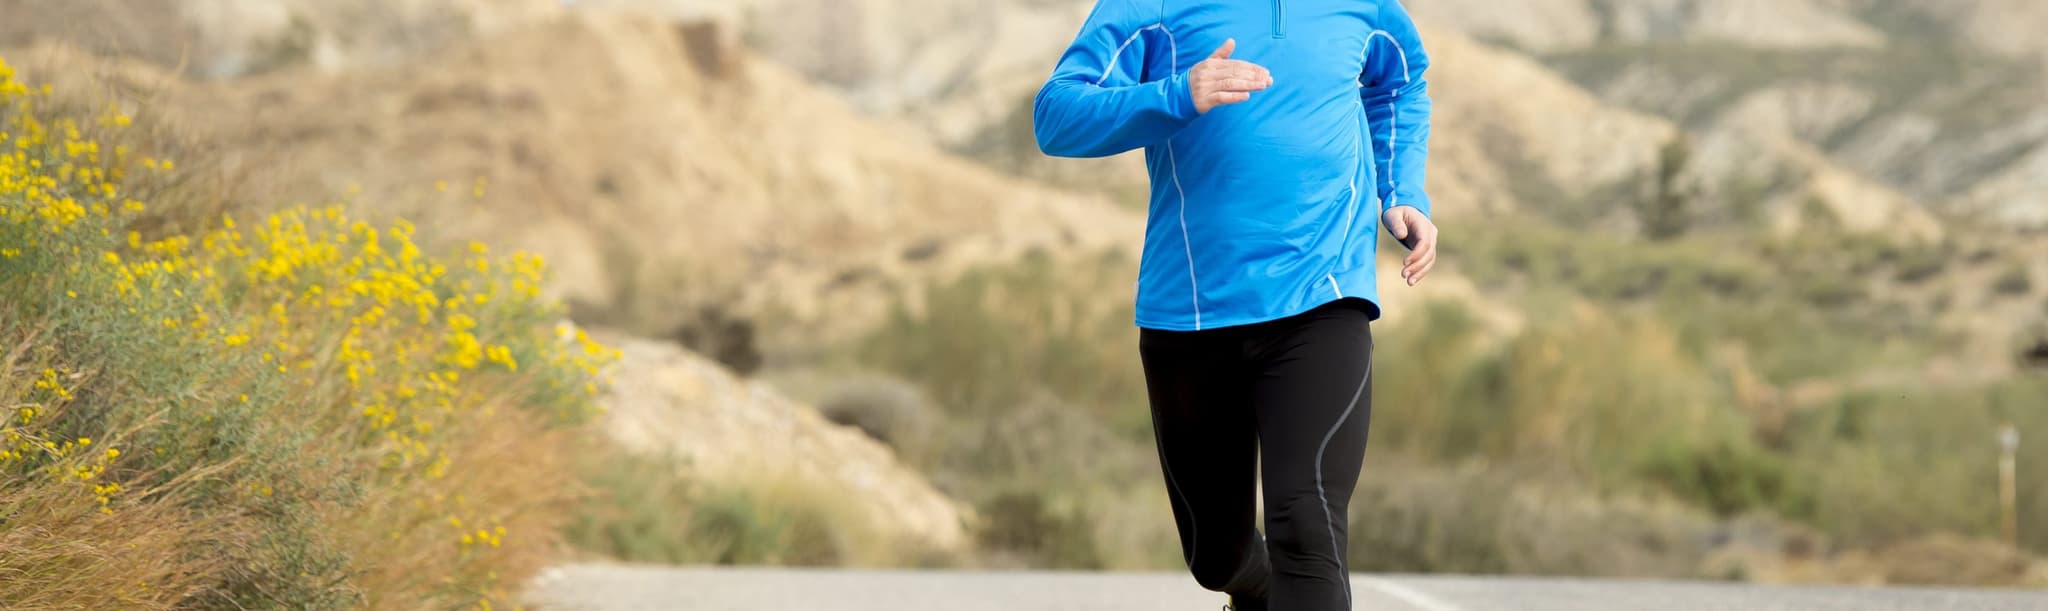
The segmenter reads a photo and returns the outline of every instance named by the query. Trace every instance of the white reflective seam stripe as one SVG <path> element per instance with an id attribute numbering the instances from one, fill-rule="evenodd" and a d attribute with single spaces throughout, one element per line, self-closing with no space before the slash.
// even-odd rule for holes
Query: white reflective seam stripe
<path id="1" fill-rule="evenodd" d="M 1180 226 L 1183 231 L 1184 247 L 1188 260 L 1191 289 L 1191 302 L 1193 306 L 1195 321 L 1195 330 L 1203 329 L 1199 298 L 1199 293 L 1194 260 L 1192 254 L 1191 239 L 1188 232 L 1186 218 L 1186 195 L 1177 172 L 1177 162 L 1172 144 L 1169 138 L 1167 145 L 1169 162 L 1180 204 L 1179 217 Z"/>
<path id="2" fill-rule="evenodd" d="M 1123 52 L 1132 44 L 1146 31 L 1156 29 L 1166 31 L 1162 23 L 1144 27 L 1134 32 L 1116 49 L 1102 74 L 1094 84 L 1100 86 L 1114 70 Z"/>
<path id="3" fill-rule="evenodd" d="M 1393 187 L 1389 189 L 1390 195 L 1385 207 L 1390 208 L 1398 205 L 1399 187 L 1394 184 L 1393 165 L 1395 154 L 1395 144 L 1398 139 L 1398 110 L 1395 104 L 1401 94 L 1401 89 L 1395 89 L 1388 103 L 1389 113 L 1389 153 L 1385 163 L 1387 169 L 1383 180 Z M 1368 35 L 1367 48 L 1367 57 L 1373 37 L 1384 37 L 1392 44 L 1397 53 L 1402 65 L 1403 88 L 1412 83 L 1409 64 L 1401 44 L 1389 33 L 1383 30 L 1375 30 Z"/>
<path id="4" fill-rule="evenodd" d="M 1373 37 L 1383 37 L 1393 44 L 1395 49 L 1399 55 L 1402 65 L 1403 85 L 1410 84 L 1409 70 L 1410 70 L 1408 61 L 1405 55 L 1405 51 L 1401 46 L 1400 42 L 1389 33 L 1383 30 L 1375 30 L 1368 34 L 1368 48 Z"/>
<path id="5" fill-rule="evenodd" d="M 1358 179 L 1359 172 L 1354 172 L 1350 185 L 1352 195 L 1347 204 L 1343 236 L 1338 248 L 1335 267 L 1343 264 L 1344 253 L 1348 252 L 1352 232 L 1355 227 L 1355 218 L 1357 206 L 1360 199 Z M 1361 159 L 1370 154 L 1369 143 L 1368 126 L 1361 127 L 1360 132 L 1355 132 L 1354 149 Z M 1369 34 L 1367 43 L 1361 50 L 1361 66 L 1369 55 L 1371 37 Z M 1333 276 L 1325 275 L 1330 278 L 1334 289 L 1337 285 Z M 1337 289 L 1338 298 L 1343 298 L 1342 291 Z M 1361 75 L 1359 85 L 1363 87 L 1363 76 Z"/>
<path id="6" fill-rule="evenodd" d="M 1329 281 L 1337 298 L 1342 299 L 1344 296 L 1339 285 L 1332 274 L 1326 274 L 1326 277 Z"/>
<path id="7" fill-rule="evenodd" d="M 1345 231 L 1346 241 L 1348 246 L 1349 233 L 1355 222 L 1356 207 L 1359 200 L 1359 189 L 1357 179 L 1359 172 L 1355 171 L 1350 184 L 1352 195 L 1351 200 L 1347 202 Z M 1366 154 L 1366 144 L 1363 140 L 1363 136 L 1355 140 L 1354 148 L 1359 150 L 1358 154 L 1362 156 Z"/>
<path id="8" fill-rule="evenodd" d="M 1191 241 L 1186 220 L 1186 193 L 1177 171 L 1177 158 L 1170 136 L 1166 145 L 1169 156 L 1169 165 L 1180 204 L 1179 221 L 1183 233 L 1184 249 L 1187 254 L 1191 289 L 1191 301 L 1194 313 L 1195 330 L 1203 329 L 1199 297 L 1199 288 L 1196 276 L 1195 262 L 1193 258 Z M 1178 74 L 1177 55 L 1177 42 L 1171 31 L 1162 25 L 1153 25 L 1167 35 L 1170 47 L 1171 68 L 1172 74 Z"/>
<path id="9" fill-rule="evenodd" d="M 1169 163 L 1180 205 L 1179 222 L 1183 231 L 1184 248 L 1188 258 L 1192 305 L 1194 313 L 1196 330 L 1203 329 L 1199 298 L 1199 290 L 1192 251 L 1191 238 L 1188 232 L 1186 220 L 1186 193 L 1178 175 L 1176 155 L 1170 137 L 1167 142 Z M 1124 51 L 1146 31 L 1156 29 L 1167 35 L 1169 46 L 1169 55 L 1171 63 L 1171 73 L 1178 74 L 1177 40 L 1170 29 L 1159 23 L 1141 28 L 1130 35 L 1117 49 L 1095 84 L 1100 86 L 1114 70 Z"/>
<path id="10" fill-rule="evenodd" d="M 1338 556 L 1339 547 L 1336 539 L 1334 514 L 1327 498 L 1326 490 L 1323 482 L 1322 459 L 1330 441 L 1355 409 L 1357 403 L 1367 386 L 1371 376 L 1374 344 L 1369 338 L 1366 362 L 1366 369 L 1353 396 L 1347 404 L 1344 411 L 1323 438 L 1316 455 L 1315 465 L 1315 479 L 1318 496 L 1326 515 L 1326 527 L 1332 547 L 1332 559 L 1339 569 L 1345 587 L 1346 607 L 1349 608 L 1351 601 L 1351 590 L 1348 571 L 1343 571 L 1346 565 L 1345 559 Z"/>
<path id="11" fill-rule="evenodd" d="M 1355 171 L 1350 183 L 1351 197 L 1347 204 L 1344 228 L 1333 267 L 1343 266 L 1344 256 L 1348 252 L 1353 231 L 1355 227 L 1356 208 L 1360 199 L 1359 186 L 1357 180 L 1358 176 L 1361 172 Z M 1361 127 L 1360 132 L 1354 132 L 1354 147 L 1356 154 L 1362 157 L 1368 154 L 1369 150 L 1364 133 L 1366 127 Z M 1336 287 L 1335 279 L 1331 277 L 1331 286 Z M 1344 298 L 1340 289 L 1338 289 L 1338 298 Z"/>
<path id="12" fill-rule="evenodd" d="M 1398 109 L 1391 99 L 1387 104 L 1389 108 L 1389 153 L 1386 162 L 1387 171 L 1385 179 L 1390 186 L 1387 208 L 1398 206 L 1399 186 L 1396 182 L 1393 165 L 1396 155 L 1395 148 L 1398 137 Z"/>

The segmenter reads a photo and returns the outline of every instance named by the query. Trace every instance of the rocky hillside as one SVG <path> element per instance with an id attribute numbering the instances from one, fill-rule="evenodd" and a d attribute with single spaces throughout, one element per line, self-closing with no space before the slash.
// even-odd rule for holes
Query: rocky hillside
<path id="1" fill-rule="evenodd" d="M 61 42 L 105 55 L 146 60 L 196 78 L 221 79 L 271 71 L 306 68 L 332 72 L 364 65 L 390 65 L 436 52 L 485 34 L 531 22 L 557 12 L 557 0 L 192 0 L 173 2 L 146 0 L 0 0 L 0 46 L 23 46 L 41 41 Z"/>
<path id="2" fill-rule="evenodd" d="M 1458 0 L 1411 0 L 1437 58 L 1433 77 L 1439 112 L 1430 186 L 1451 224 L 1514 214 L 1625 236 L 1643 233 L 1639 207 L 1654 192 L 1665 147 L 1682 141 L 1689 152 L 1673 183 L 1691 197 L 1694 229 L 1718 230 L 1737 240 L 1760 225 L 1778 237 L 1817 223 L 1908 243 L 1939 243 L 1957 222 L 2001 231 L 1969 230 L 1988 253 L 1953 275 L 1935 303 L 2005 303 L 1996 280 L 2015 277 L 2002 260 L 2025 256 L 2027 238 L 2002 232 L 2048 214 L 2048 156 L 2037 41 L 1997 30 L 2000 16 L 2021 20 L 2039 10 L 2015 1 L 1808 0 L 1788 1 L 1541 0 L 1508 5 Z M 1029 99 L 1090 0 L 1001 1 L 963 9 L 927 0 L 754 0 L 729 4 L 672 0 L 668 10 L 713 11 L 742 23 L 751 45 L 837 90 L 871 115 L 913 126 L 944 147 L 1038 181 L 1099 191 L 1126 203 L 1140 202 L 1147 185 L 1136 158 L 1108 162 L 1047 159 L 1035 151 L 1029 129 Z M 1971 335 L 2001 346 L 2020 329 L 1968 322 Z M 606 6 L 640 11 L 654 2 L 606 0 Z M 830 37 L 828 24 L 853 24 Z M 2029 311 L 2012 325 L 2039 318 Z"/>
<path id="3" fill-rule="evenodd" d="M 1627 226 L 1630 202 L 1641 196 L 1641 184 L 1656 169 L 1660 147 L 1681 137 L 1690 141 L 1696 158 L 1684 171 L 1699 185 L 1701 199 L 1721 203 L 1725 209 L 1702 212 L 1723 221 L 1744 221 L 1751 213 L 1784 230 L 1802 225 L 1804 202 L 1819 201 L 1847 228 L 1865 231 L 1904 229 L 1905 234 L 1925 239 L 1940 236 L 1939 226 L 1909 199 L 1840 165 L 1801 142 L 1770 132 L 1736 128 L 1690 132 L 1662 118 L 1609 105 L 1532 61 L 1447 31 L 1430 31 L 1428 35 L 1435 59 L 1433 96 L 1438 106 L 1432 164 L 1431 190 L 1450 203 L 1445 212 L 1455 216 L 1461 203 L 1481 214 L 1517 208 L 1563 220 L 1618 221 Z"/>
<path id="4" fill-rule="evenodd" d="M 618 337 L 623 356 L 610 373 L 617 380 L 604 401 L 608 410 L 604 424 L 611 436 L 630 451 L 650 455 L 671 455 L 681 459 L 691 477 L 713 485 L 746 486 L 780 483 L 759 480 L 787 477 L 865 515 L 879 533 L 939 550 L 958 552 L 968 547 L 971 511 L 932 487 L 925 477 L 899 462 L 892 450 L 856 428 L 832 423 L 811 406 L 795 402 L 763 382 L 740 379 L 718 363 L 668 342 Z"/>
<path id="5" fill-rule="evenodd" d="M 1533 0 L 1507 6 L 1476 0 L 1406 0 L 1410 8 L 1423 19 L 1514 48 L 1540 52 L 1574 49 L 1607 42 L 1717 42 L 1740 46 L 1783 49 L 1874 48 L 1896 43 L 1899 36 L 1917 30 L 1953 38 L 1953 43 L 2007 57 L 2048 59 L 2048 43 L 2038 36 L 2038 25 L 2048 21 L 2048 8 L 2028 0 Z"/>
<path id="6" fill-rule="evenodd" d="M 1681 0 L 1538 0 L 1505 6 L 1481 0 L 1410 0 L 1406 2 L 1422 20 L 1478 35 L 1486 40 L 1523 49 L 1544 50 L 1576 48 L 1608 40 L 1635 41 L 1717 41 L 1776 48 L 1870 47 L 1884 44 L 1882 33 L 1845 13 L 1851 0 L 1712 0 L 1704 2 Z"/>
<path id="7" fill-rule="evenodd" d="M 1033 250 L 1089 250 L 1133 244 L 1140 230 L 1137 218 L 1097 197 L 1058 191 L 989 172 L 861 115 L 781 67 L 754 59 L 728 30 L 643 17 L 567 12 L 464 42 L 423 61 L 389 66 L 373 64 L 332 73 L 305 68 L 210 82 L 175 79 L 149 64 L 88 57 L 52 43 L 14 54 L 61 84 L 109 74 L 119 88 L 150 92 L 154 109 L 229 153 L 224 173 L 257 192 L 283 192 L 308 201 L 346 193 L 362 207 L 434 225 L 457 241 L 489 235 L 495 243 L 538 251 L 560 272 L 555 290 L 580 306 L 580 319 L 666 334 L 706 319 L 749 319 L 773 313 L 793 338 L 851 328 L 881 310 L 881 296 L 922 285 L 924 277 Z"/>
<path id="8" fill-rule="evenodd" d="M 2047 122 L 2040 104 L 2048 50 L 2025 24 L 2048 23 L 2037 3 L 2015 0 L 1940 2 L 1909 0 L 1545 0 L 1507 4 L 1466 0 L 1411 0 L 1411 8 L 1434 33 L 1433 45 L 1458 48 L 1467 36 L 1530 57 L 1593 92 L 1600 103 L 1557 106 L 1472 96 L 1490 82 L 1516 79 L 1528 69 L 1488 51 L 1471 57 L 1477 66 L 1439 65 L 1439 99 L 1545 117 L 1584 117 L 1583 121 L 1547 121 L 1535 133 L 1476 128 L 1442 135 L 1449 148 L 1484 150 L 1491 161 L 1447 154 L 1434 188 L 1472 195 L 1472 208 L 1496 211 L 1498 202 L 1529 199 L 1552 186 L 1581 201 L 1609 184 L 1573 183 L 1502 189 L 1503 179 L 1557 155 L 1575 158 L 1569 127 L 1585 122 L 1611 126 L 1616 109 L 1627 108 L 1670 120 L 1696 138 L 1708 199 L 1777 200 L 1775 224 L 1786 226 L 1807 200 L 1822 202 L 1851 227 L 1887 228 L 1913 207 L 2024 225 L 2048 220 Z M 1028 129 L 1029 98 L 1092 1 L 1088 0 L 1015 0 L 967 5 L 929 0 L 743 0 L 594 0 L 612 8 L 715 14 L 744 23 L 752 47 L 842 92 L 864 111 L 914 125 L 941 145 L 1027 176 L 1101 190 L 1129 201 L 1144 189 L 1134 159 L 1108 165 L 1043 159 L 1032 150 Z M 1607 147 L 1609 169 L 1653 156 L 1660 141 Z M 1911 235 L 1928 237 L 1925 220 L 1907 220 Z M 1501 137 L 1530 146 L 1504 152 Z"/>
<path id="9" fill-rule="evenodd" d="M 2012 1 L 1811 0 L 1785 1 L 1543 0 L 1509 4 L 1450 0 L 1410 0 L 1437 59 L 1432 76 L 1439 111 L 1430 185 L 1455 236 L 1460 224 L 1514 217 L 1631 238 L 1646 233 L 1640 207 L 1654 193 L 1671 145 L 1685 144 L 1673 186 L 1690 197 L 1691 229 L 1754 250 L 1757 226 L 1782 239 L 1805 227 L 1838 227 L 1901 244 L 1942 244 L 1960 221 L 1983 251 L 1939 279 L 1940 290 L 1899 286 L 1876 279 L 1872 294 L 1923 304 L 1973 339 L 1970 352 L 2003 364 L 2010 341 L 2041 313 L 2005 296 L 2030 248 L 2024 236 L 1974 229 L 1985 224 L 2018 227 L 2048 211 L 2043 133 L 2032 38 L 1997 32 L 1998 16 L 2024 17 L 2037 10 Z M 752 0 L 728 3 L 606 0 L 616 10 L 698 10 L 741 22 L 750 45 L 843 94 L 872 116 L 909 125 L 944 147 L 1022 176 L 1138 202 L 1147 187 L 1138 161 L 1128 156 L 1111 163 L 1047 159 L 1035 151 L 1029 130 L 1030 97 L 1092 2 L 1088 0 L 1004 0 L 964 8 L 932 0 Z M 1489 286 L 1487 299 L 1511 301 L 1516 297 Z"/>
<path id="10" fill-rule="evenodd" d="M 1721 0 L 1707 2 L 1560 0 L 1519 4 L 1506 12 L 1486 3 L 1457 0 L 1412 0 L 1414 8 L 1432 22 L 1521 50 L 1557 69 L 1610 102 L 1668 117 L 1696 131 L 1745 130 L 1775 134 L 1803 142 L 1843 165 L 1951 216 L 2036 228 L 2048 223 L 2048 108 L 2038 102 L 2048 95 L 2048 45 L 2037 33 L 2048 21 L 2048 5 L 2024 0 L 1817 0 L 1773 2 Z"/>
<path id="11" fill-rule="evenodd" d="M 1027 176 L 1134 200 L 1146 188 L 1134 158 L 1111 164 L 1046 159 L 1037 154 L 1029 133 L 1030 99 L 1092 1 L 1000 2 L 969 7 L 925 0 L 863 0 L 856 2 L 758 0 L 728 11 L 744 21 L 753 47 L 844 93 L 870 113 L 918 126 L 937 143 Z M 1469 39 L 1457 29 L 1435 29 L 1429 35 L 1435 54 L 1439 118 L 1431 187 L 1446 201 L 1445 214 L 1496 213 L 1518 208 L 1541 213 L 1565 213 L 1566 220 L 1627 229 L 1635 224 L 1625 204 L 1639 196 L 1663 146 L 1680 136 L 1681 124 L 1604 101 L 1541 65 Z M 1820 202 L 1840 223 L 1857 230 L 1906 228 L 1905 235 L 1923 239 L 1939 236 L 1938 226 L 1907 197 L 1840 164 L 1808 143 L 1778 132 L 1735 126 L 1688 130 L 1698 157 L 1691 173 L 1708 201 L 1740 200 L 1741 210 L 1708 211 L 1707 217 L 1723 222 L 1761 221 L 1784 230 L 1809 220 L 1807 202 Z M 1497 33 L 1454 17 L 1483 11 L 1474 6 L 1418 9 L 1427 25 L 1454 25 L 1491 38 Z M 1626 31 L 1639 38 L 1663 35 L 1665 16 L 1647 8 Z M 1737 7 L 1702 19 L 1726 31 L 1741 30 L 1756 11 Z M 1872 32 L 1843 25 L 1843 37 L 1874 41 Z M 1601 35 L 1596 27 L 1578 41 L 1593 41 Z M 1504 12 L 1539 11 L 1542 3 Z M 1813 29 L 1793 22 L 1787 32 Z M 1816 21 L 1829 13 L 1812 7 Z"/>

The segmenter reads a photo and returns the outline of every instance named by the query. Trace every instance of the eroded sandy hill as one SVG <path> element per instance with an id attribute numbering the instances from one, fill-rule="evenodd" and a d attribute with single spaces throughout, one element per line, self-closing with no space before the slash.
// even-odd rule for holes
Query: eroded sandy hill
<path id="1" fill-rule="evenodd" d="M 923 476 L 897 460 L 895 452 L 857 429 L 830 422 L 813 407 L 791 400 L 764 382 L 738 378 L 720 364 L 669 343 L 630 338 L 618 338 L 624 358 L 611 369 L 617 383 L 603 400 L 608 410 L 603 423 L 611 437 L 633 452 L 679 457 L 693 476 L 718 484 L 749 486 L 795 485 L 807 488 L 861 514 L 880 534 L 942 550 L 959 551 L 969 545 L 970 510 L 934 488 Z"/>
<path id="2" fill-rule="evenodd" d="M 1446 215 L 1482 217 L 1510 210 L 1544 213 L 1561 196 L 1626 220 L 1627 182 L 1644 180 L 1654 169 L 1658 149 L 1681 132 L 1673 122 L 1601 100 L 1547 67 L 1516 53 L 1477 42 L 1470 35 L 1503 36 L 1488 23 L 1557 23 L 1573 42 L 1590 42 L 1612 20 L 1623 25 L 1617 36 L 1727 40 L 1742 44 L 1873 44 L 1874 31 L 1843 16 L 1833 0 L 1778 3 L 1731 1 L 1700 3 L 1638 2 L 1589 22 L 1579 13 L 1595 14 L 1588 1 L 1558 0 L 1505 8 L 1446 0 L 1417 0 L 1433 56 L 1432 93 L 1438 104 L 1430 186 Z M 1093 1 L 1089 0 L 1005 1 L 968 5 L 930 0 L 747 0 L 726 4 L 725 15 L 745 21 L 752 46 L 852 98 L 867 112 L 918 127 L 940 144 L 1035 178 L 1130 198 L 1146 187 L 1135 159 L 1084 165 L 1039 157 L 1029 136 L 1029 101 Z M 1913 199 L 1842 166 L 1812 147 L 1778 133 L 1731 125 L 1695 130 L 1697 164 L 1693 171 L 1713 202 L 1732 184 L 1770 184 L 1766 192 L 1751 195 L 1771 226 L 1790 231 L 1804 223 L 1806 202 L 1823 202 L 1845 226 L 1861 231 L 1906 228 L 1905 235 L 1928 239 L 1940 229 Z M 694 1 L 602 0 L 613 8 L 706 6 Z"/>
<path id="3" fill-rule="evenodd" d="M 1663 40 L 1712 41 L 1751 46 L 1798 48 L 1882 45 L 1884 35 L 1847 13 L 1855 0 L 1532 0 L 1521 2 L 1495 2 L 1487 0 L 1408 0 L 1407 5 L 1424 20 L 1492 40 L 1500 40 L 1524 49 L 1546 50 L 1579 47 L 1601 40 Z"/>
<path id="4" fill-rule="evenodd" d="M 2001 227 L 2048 227 L 2048 112 L 2039 102 L 2048 92 L 2048 39 L 2038 34 L 2048 19 L 2048 3 L 2026 0 L 1535 0 L 1510 4 L 1470 0 L 1408 0 L 1411 7 L 1428 22 L 1486 40 L 1497 41 L 1562 69 L 1608 102 L 1679 120 L 1698 133 L 1739 132 L 1766 140 L 1797 140 L 1793 158 L 1822 157 L 1948 218 Z"/>
<path id="5" fill-rule="evenodd" d="M 308 67 L 331 72 L 360 66 L 398 63 L 448 48 L 478 36 L 542 19 L 560 12 L 558 0 L 0 0 L 0 46 L 23 46 L 48 41 L 60 42 L 101 54 L 147 61 L 200 78 L 230 78 L 283 69 Z"/>
<path id="6" fill-rule="evenodd" d="M 282 193 L 307 202 L 349 192 L 360 207 L 413 219 L 455 242 L 475 238 L 541 252 L 559 273 L 555 289 L 600 321 L 665 333 L 705 303 L 745 314 L 775 313 L 802 334 L 851 330 L 885 306 L 885 297 L 976 263 L 1006 260 L 1032 248 L 1060 252 L 1132 247 L 1141 232 L 1139 218 L 1094 196 L 1077 195 L 1002 176 L 937 150 L 919 138 L 869 120 L 778 66 L 754 60 L 727 30 L 631 16 L 567 13 L 478 39 L 425 62 L 331 73 L 298 70 L 228 81 L 197 83 L 162 77 L 138 66 L 115 72 L 119 88 L 156 92 L 152 104 L 229 156 L 229 169 L 261 193 Z M 105 64 L 45 46 L 19 54 L 32 66 Z M 106 69 L 44 71 L 73 83 Z"/>

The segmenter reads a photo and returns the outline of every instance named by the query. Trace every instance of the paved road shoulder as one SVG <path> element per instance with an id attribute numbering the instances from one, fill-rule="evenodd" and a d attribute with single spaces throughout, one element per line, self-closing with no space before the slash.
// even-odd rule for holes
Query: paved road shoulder
<path id="1" fill-rule="evenodd" d="M 1043 610 L 1082 611 L 1213 611 L 1222 607 L 1223 596 L 1198 589 L 1189 578 L 1178 574 L 1128 573 L 940 571 L 891 571 L 765 568 L 689 568 L 586 564 L 551 568 L 533 582 L 528 601 L 541 609 L 568 611 L 674 610 L 679 611 L 891 611 L 914 610 L 974 611 Z M 1739 610 L 1745 611 L 1922 610 L 2048 610 L 2048 591 L 1772 586 L 1707 582 L 1426 576 L 1362 574 L 1354 577 L 1355 608 L 1392 611 Z"/>

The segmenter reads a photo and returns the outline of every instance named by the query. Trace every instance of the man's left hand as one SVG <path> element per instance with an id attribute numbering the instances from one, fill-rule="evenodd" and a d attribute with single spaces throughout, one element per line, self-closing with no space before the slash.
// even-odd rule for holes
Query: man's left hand
<path id="1" fill-rule="evenodd" d="M 1412 252 L 1403 261 L 1402 276 L 1410 287 L 1418 284 L 1432 270 L 1437 258 L 1436 250 L 1438 230 L 1431 220 L 1418 209 L 1410 206 L 1397 206 L 1383 212 L 1382 221 L 1392 235 Z"/>

